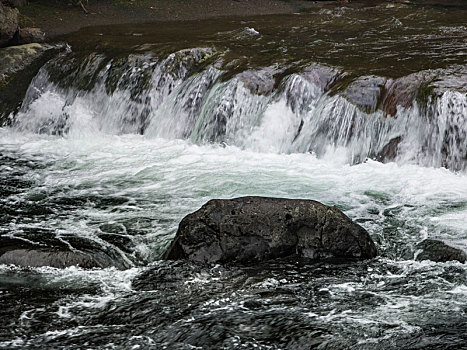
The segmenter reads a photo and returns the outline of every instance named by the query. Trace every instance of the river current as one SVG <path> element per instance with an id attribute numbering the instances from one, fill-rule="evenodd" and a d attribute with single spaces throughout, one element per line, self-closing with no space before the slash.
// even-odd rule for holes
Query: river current
<path id="1" fill-rule="evenodd" d="M 34 247 L 82 252 L 99 257 L 103 267 L 86 268 L 23 267 L 0 264 L 0 348 L 215 349 L 467 349 L 467 265 L 456 262 L 416 261 L 416 244 L 427 238 L 440 239 L 467 250 L 467 90 L 466 81 L 467 9 L 393 4 L 358 6 L 326 4 L 301 14 L 166 24 L 89 28 L 59 39 L 52 48 L 58 52 L 35 74 L 18 109 L 10 111 L 0 134 L 0 237 Z M 175 234 L 179 221 L 210 199 L 255 195 L 312 199 L 337 207 L 369 231 L 380 253 L 376 260 L 338 265 L 281 260 L 250 266 L 210 266 L 159 260 Z"/>

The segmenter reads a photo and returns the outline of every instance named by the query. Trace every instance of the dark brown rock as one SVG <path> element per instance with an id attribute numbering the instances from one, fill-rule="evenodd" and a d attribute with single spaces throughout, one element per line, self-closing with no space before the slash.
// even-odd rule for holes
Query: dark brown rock
<path id="1" fill-rule="evenodd" d="M 21 6 L 26 6 L 28 3 L 28 1 L 26 0 L 4 0 L 6 1 L 2 1 L 11 7 L 16 8 L 23 7 Z"/>
<path id="2" fill-rule="evenodd" d="M 388 115 L 396 118 L 397 111 L 399 107 L 407 109 L 412 107 L 417 95 L 418 91 L 423 84 L 425 84 L 433 79 L 433 72 L 429 71 L 422 71 L 406 76 L 394 80 L 390 78 L 386 83 L 381 99 L 381 109 Z"/>
<path id="3" fill-rule="evenodd" d="M 19 14 L 18 10 L 4 5 L 1 1 L 0 4 L 0 47 L 7 46 L 13 38 L 14 35 L 18 29 L 19 19 Z"/>
<path id="4" fill-rule="evenodd" d="M 377 253 L 376 248 L 368 233 L 360 226 L 354 223 L 338 209 L 310 200 L 258 197 L 242 197 L 229 200 L 211 200 L 194 213 L 188 215 L 181 221 L 175 239 L 165 255 L 165 259 L 187 259 L 200 262 L 215 263 L 237 262 L 242 263 L 292 256 L 316 260 L 330 259 L 345 260 L 361 260 L 375 257 Z"/>
<path id="5" fill-rule="evenodd" d="M 17 45 L 21 45 L 33 43 L 43 43 L 45 40 L 45 33 L 39 28 L 20 28 L 16 33 L 13 39 L 14 44 Z"/>
<path id="6" fill-rule="evenodd" d="M 53 46 L 35 43 L 25 45 L 8 47 L 0 49 L 0 127 L 12 121 L 8 117 L 10 113 L 15 112 L 19 107 L 31 81 L 45 62 L 62 49 L 62 46 Z"/>
<path id="7" fill-rule="evenodd" d="M 392 138 L 381 150 L 376 156 L 376 160 L 382 162 L 388 162 L 393 161 L 397 157 L 399 144 L 400 144 L 402 140 L 402 136 L 397 136 L 399 137 Z"/>

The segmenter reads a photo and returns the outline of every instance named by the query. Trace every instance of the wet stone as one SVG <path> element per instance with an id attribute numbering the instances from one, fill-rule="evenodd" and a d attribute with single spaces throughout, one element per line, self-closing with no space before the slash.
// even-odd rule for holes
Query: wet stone
<path id="1" fill-rule="evenodd" d="M 27 65 L 30 64 L 40 56 L 47 50 L 51 49 L 51 45 L 43 45 L 36 43 L 26 44 L 28 45 L 14 46 L 0 50 L 0 83 L 2 83 L 8 76 L 26 68 Z"/>
<path id="2" fill-rule="evenodd" d="M 15 45 L 20 45 L 34 43 L 41 43 L 45 41 L 45 33 L 39 28 L 31 28 L 27 27 L 29 28 L 20 28 L 16 33 L 13 39 Z"/>
<path id="3" fill-rule="evenodd" d="M 322 94 L 328 91 L 331 86 L 339 77 L 340 73 L 338 69 L 316 64 L 305 69 L 301 72 L 297 74 L 293 74 L 285 79 L 286 83 L 284 90 L 285 97 L 288 105 L 294 113 L 302 114 L 309 110 L 311 105 L 322 96 Z"/>
<path id="4" fill-rule="evenodd" d="M 59 45 L 53 46 L 45 44 L 32 43 L 24 45 L 7 47 L 0 50 L 0 126 L 10 122 L 6 117 L 12 112 L 16 112 L 20 106 L 30 83 L 44 63 L 63 47 Z"/>
<path id="5" fill-rule="evenodd" d="M 457 91 L 463 93 L 467 93 L 467 68 L 464 66 L 455 66 L 448 69 L 442 70 L 438 70 L 436 78 L 432 83 L 436 93 L 441 94 L 449 90 Z"/>
<path id="6" fill-rule="evenodd" d="M 251 70 L 245 71 L 237 75 L 237 79 L 238 79 L 243 83 L 244 87 L 248 89 L 252 94 L 261 95 L 267 95 L 271 94 L 275 86 L 275 82 L 273 74 L 274 72 L 272 68 L 267 68 L 260 70 Z"/>
<path id="7" fill-rule="evenodd" d="M 417 250 L 415 258 L 417 260 L 429 260 L 437 262 L 458 261 L 464 264 L 467 260 L 467 254 L 461 249 L 453 247 L 439 240 L 430 239 L 426 239 L 417 245 Z"/>
<path id="8" fill-rule="evenodd" d="M 361 77 L 351 82 L 345 91 L 344 95 L 351 103 L 355 105 L 359 108 L 368 113 L 375 112 L 378 107 L 379 103 L 383 90 L 386 80 L 386 78 L 374 76 L 368 76 L 364 77 Z"/>
<path id="9" fill-rule="evenodd" d="M 389 116 L 396 117 L 398 108 L 410 108 L 413 106 L 413 102 L 419 93 L 420 87 L 433 79 L 433 72 L 429 71 L 422 71 L 396 79 L 388 79 L 385 84 L 383 93 L 381 99 L 381 109 Z"/>
<path id="10" fill-rule="evenodd" d="M 377 161 L 384 162 L 392 161 L 397 157 L 399 144 L 401 143 L 402 139 L 403 138 L 399 136 L 390 140 L 381 150 L 377 155 L 376 158 Z"/>
<path id="11" fill-rule="evenodd" d="M 58 268 L 64 268 L 72 266 L 77 266 L 83 268 L 100 268 L 115 267 L 120 269 L 127 268 L 128 264 L 122 261 L 110 250 L 105 251 L 97 247 L 93 247 L 90 243 L 80 239 L 81 244 L 80 249 L 75 249 L 71 250 L 65 243 L 52 237 L 45 239 L 37 236 L 38 242 L 33 242 L 16 237 L 0 236 L 0 264 L 14 265 L 22 267 L 37 267 L 48 266 Z"/>
<path id="12" fill-rule="evenodd" d="M 231 262 L 244 263 L 291 256 L 312 260 L 361 260 L 375 257 L 377 252 L 375 245 L 366 231 L 336 208 L 327 206 L 316 201 L 262 197 L 242 197 L 229 200 L 211 200 L 200 209 L 184 218 L 181 222 L 174 241 L 164 256 L 168 260 L 184 259 L 208 263 L 227 263 Z"/>

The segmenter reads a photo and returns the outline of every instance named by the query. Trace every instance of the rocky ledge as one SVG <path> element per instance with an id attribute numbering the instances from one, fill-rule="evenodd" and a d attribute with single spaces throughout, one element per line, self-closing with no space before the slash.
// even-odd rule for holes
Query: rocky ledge
<path id="1" fill-rule="evenodd" d="M 170 260 L 183 259 L 207 263 L 245 263 L 285 257 L 294 257 L 302 259 L 335 261 L 358 260 L 373 258 L 377 255 L 377 250 L 367 231 L 349 218 L 336 208 L 311 200 L 258 197 L 242 197 L 229 200 L 210 200 L 197 211 L 187 216 L 181 221 L 175 239 L 163 258 Z"/>
<path id="2" fill-rule="evenodd" d="M 0 49 L 0 127 L 12 121 L 7 118 L 11 113 L 17 111 L 23 100 L 30 83 L 41 67 L 52 57 L 65 47 L 62 45 L 53 45 L 33 43 L 17 46 L 13 46 Z"/>

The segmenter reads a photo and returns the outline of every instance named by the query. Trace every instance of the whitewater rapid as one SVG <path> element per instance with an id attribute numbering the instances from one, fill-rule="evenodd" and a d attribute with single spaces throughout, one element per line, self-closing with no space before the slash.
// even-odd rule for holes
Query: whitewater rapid
<path id="1" fill-rule="evenodd" d="M 209 145 L 199 146 L 183 140 L 149 139 L 141 135 L 71 134 L 65 137 L 50 136 L 19 132 L 7 128 L 1 129 L 0 138 L 4 154 L 34 165 L 23 176 L 31 182 L 31 186 L 7 201 L 29 202 L 37 201 L 43 206 L 52 208 L 53 214 L 30 220 L 27 225 L 31 227 L 53 228 L 57 232 L 74 232 L 78 235 L 98 240 L 99 226 L 108 223 L 115 224 L 120 234 L 125 235 L 125 222 L 130 221 L 132 226 L 141 225 L 136 235 L 128 237 L 133 243 L 135 251 L 130 252 L 144 262 L 154 261 L 173 236 L 181 218 L 212 198 L 228 198 L 245 195 L 258 195 L 312 199 L 337 206 L 368 229 L 384 254 L 386 247 L 400 241 L 409 247 L 426 237 L 451 239 L 462 243 L 467 237 L 463 223 L 467 218 L 467 183 L 465 173 L 457 173 L 441 168 L 428 168 L 415 165 L 384 164 L 370 160 L 357 165 L 348 165 L 344 150 L 331 150 L 321 159 L 310 153 L 281 154 L 247 151 L 231 146 Z M 66 217 L 60 214 L 60 202 L 63 198 L 72 203 L 75 198 L 78 204 L 67 211 Z M 12 235 L 22 230 L 23 220 L 18 219 L 16 223 L 10 223 L 9 230 Z M 97 203 L 94 195 L 115 200 L 108 206 Z M 12 167 L 3 165 L 3 173 L 7 176 Z"/>

